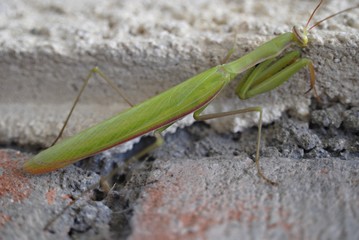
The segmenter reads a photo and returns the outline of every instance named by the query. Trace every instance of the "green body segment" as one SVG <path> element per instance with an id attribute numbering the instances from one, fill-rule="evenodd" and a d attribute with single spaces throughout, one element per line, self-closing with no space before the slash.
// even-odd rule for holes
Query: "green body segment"
<path id="1" fill-rule="evenodd" d="M 161 127 L 167 125 L 181 117 L 196 110 L 211 100 L 222 88 L 226 83 L 221 72 L 217 68 L 219 67 L 214 67 L 162 93 L 123 112 L 69 138 L 64 140 L 49 148 L 41 152 L 33 158 L 25 163 L 24 167 L 25 171 L 32 173 L 43 173 L 58 169 L 104 150 Z"/>
<path id="2" fill-rule="evenodd" d="M 274 57 L 278 55 L 293 42 L 293 33 L 285 33 L 271 40 L 237 60 L 211 68 L 160 94 L 123 112 L 88 129 L 81 132 L 74 136 L 64 140 L 49 148 L 41 152 L 33 158 L 24 164 L 24 170 L 31 173 L 37 174 L 52 171 L 66 166 L 87 157 L 151 131 L 170 124 L 180 118 L 205 106 L 219 93 L 228 82 L 241 73 L 261 62 Z M 246 91 L 250 88 L 250 84 L 244 83 L 241 90 Z"/>
<path id="3" fill-rule="evenodd" d="M 230 73 L 238 74 L 238 69 L 241 69 L 241 73 L 242 72 L 266 60 L 277 56 L 283 52 L 287 47 L 294 43 L 294 37 L 293 33 L 284 33 L 273 39 L 263 44 L 244 56 L 234 61 L 224 65 L 225 70 Z M 248 85 L 252 84 L 250 82 L 244 86 L 243 91 L 246 91 Z"/>

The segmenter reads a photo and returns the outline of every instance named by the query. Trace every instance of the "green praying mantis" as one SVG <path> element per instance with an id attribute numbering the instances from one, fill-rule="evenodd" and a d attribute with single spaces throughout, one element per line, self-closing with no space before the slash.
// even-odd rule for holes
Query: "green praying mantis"
<path id="1" fill-rule="evenodd" d="M 215 66 L 191 78 L 172 88 L 139 104 L 133 106 L 120 90 L 116 86 L 97 66 L 89 73 L 81 90 L 75 101 L 56 142 L 60 137 L 79 98 L 91 76 L 96 73 L 112 85 L 132 107 L 100 123 L 54 145 L 38 154 L 24 164 L 23 169 L 27 172 L 34 174 L 46 173 L 66 166 L 75 162 L 152 131 L 156 137 L 155 143 L 141 151 L 137 156 L 142 156 L 160 145 L 164 141 L 160 133 L 179 119 L 191 113 L 196 120 L 205 120 L 250 112 L 259 112 L 258 129 L 255 158 L 256 167 L 260 177 L 270 184 L 277 184 L 265 176 L 260 167 L 260 156 L 259 152 L 260 146 L 262 122 L 262 108 L 258 106 L 225 112 L 201 115 L 204 110 L 228 84 L 232 80 L 242 73 L 247 72 L 234 91 L 241 100 L 247 99 L 272 90 L 283 84 L 294 74 L 303 68 L 308 67 L 310 75 L 310 88 L 318 99 L 315 87 L 315 72 L 313 62 L 309 59 L 300 57 L 300 51 L 296 50 L 283 54 L 282 53 L 293 45 L 304 49 L 308 44 L 308 33 L 322 22 L 337 15 L 359 7 L 355 6 L 336 13 L 316 23 L 309 27 L 311 20 L 323 1 L 321 0 L 314 10 L 303 28 L 293 27 L 292 32 L 284 33 L 261 45 L 251 52 L 234 61 Z"/>

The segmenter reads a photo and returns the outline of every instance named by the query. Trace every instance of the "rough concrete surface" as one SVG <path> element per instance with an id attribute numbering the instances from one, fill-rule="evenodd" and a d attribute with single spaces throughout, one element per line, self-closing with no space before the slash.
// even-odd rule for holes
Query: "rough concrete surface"
<path id="1" fill-rule="evenodd" d="M 250 114 L 206 123 L 198 123 L 166 135 L 166 143 L 142 163 L 131 165 L 113 179 L 116 184 L 107 195 L 98 189 L 83 197 L 66 211 L 45 231 L 44 226 L 82 191 L 99 180 L 99 174 L 105 174 L 153 140 L 149 137 L 143 138 L 130 152 L 122 153 L 123 149 L 114 149 L 59 171 L 39 176 L 30 176 L 22 172 L 21 164 L 40 148 L 48 146 L 57 134 L 73 100 L 89 70 L 97 65 L 124 90 L 131 100 L 137 103 L 219 63 L 232 47 L 236 49 L 231 59 L 235 59 L 276 35 L 290 30 L 294 24 L 303 25 L 316 3 L 311 1 L 177 1 L 79 1 L 5 1 L 0 2 L 0 146 L 16 148 L 22 151 L 6 149 L 0 151 L 0 239 L 239 239 L 359 239 L 359 207 L 359 122 L 358 81 L 359 9 L 346 13 L 327 22 L 313 31 L 311 45 L 302 51 L 305 56 L 313 60 L 317 76 L 317 88 L 321 102 L 303 93 L 309 87 L 305 69 L 297 74 L 287 83 L 272 92 L 244 101 L 238 100 L 233 93 L 234 83 L 223 92 L 207 111 L 214 112 L 259 105 L 264 107 L 264 122 L 261 150 L 261 166 L 266 176 L 278 182 L 278 186 L 270 186 L 258 177 L 253 161 L 257 129 L 246 127 L 255 125 L 257 118 Z M 121 99 L 104 83 L 93 79 L 84 95 L 66 133 L 70 135 L 127 107 Z M 326 1 L 315 18 L 320 19 L 338 10 L 357 4 L 357 1 Z M 188 117 L 180 126 L 187 125 L 193 121 Z"/>

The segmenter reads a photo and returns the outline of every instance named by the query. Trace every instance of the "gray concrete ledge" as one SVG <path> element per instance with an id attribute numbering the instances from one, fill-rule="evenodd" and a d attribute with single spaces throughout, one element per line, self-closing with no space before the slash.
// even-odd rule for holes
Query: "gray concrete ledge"
<path id="1" fill-rule="evenodd" d="M 174 4 L 167 1 L 150 1 L 133 3 L 133 1 L 65 1 L 48 3 L 34 0 L 24 2 L 3 1 L 0 6 L 2 10 L 1 20 L 0 51 L 1 55 L 0 66 L 1 73 L 0 100 L 0 142 L 12 142 L 24 145 L 48 145 L 58 132 L 72 102 L 89 70 L 97 65 L 124 89 L 133 102 L 138 103 L 167 89 L 202 71 L 218 64 L 233 46 L 236 50 L 231 59 L 236 59 L 276 35 L 290 30 L 293 25 L 304 25 L 315 4 L 275 0 L 271 2 L 231 1 L 220 4 L 216 1 L 181 1 Z M 358 105 L 357 67 L 359 63 L 357 51 L 359 44 L 357 10 L 331 20 L 313 32 L 310 46 L 303 51 L 303 55 L 312 59 L 316 67 L 318 91 L 323 101 L 337 101 L 351 105 Z M 207 109 L 214 112 L 256 105 L 264 106 L 264 120 L 268 123 L 280 117 L 283 111 L 291 109 L 301 116 L 308 114 L 311 97 L 303 94 L 308 88 L 308 77 L 304 69 L 282 87 L 272 92 L 244 101 L 238 100 L 232 92 L 235 82 Z M 69 135 L 128 107 L 103 81 L 93 80 L 82 99 L 78 110 L 69 127 Z M 222 131 L 237 131 L 256 123 L 256 119 L 251 115 L 213 121 L 212 125 Z M 320 19 L 337 10 L 353 5 L 353 1 L 328 2 L 319 11 L 315 19 Z M 194 121 L 190 118 L 183 121 L 181 127 Z"/>

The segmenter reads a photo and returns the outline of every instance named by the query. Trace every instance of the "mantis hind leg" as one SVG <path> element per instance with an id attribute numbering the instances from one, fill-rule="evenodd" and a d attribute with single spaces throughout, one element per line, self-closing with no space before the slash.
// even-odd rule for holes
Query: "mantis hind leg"
<path id="1" fill-rule="evenodd" d="M 136 161 L 147 155 L 149 153 L 153 151 L 164 143 L 164 139 L 161 133 L 166 129 L 172 125 L 172 123 L 164 126 L 154 131 L 153 137 L 154 136 L 155 137 L 155 141 L 148 146 L 143 149 L 142 150 L 126 160 L 123 165 L 120 166 L 114 169 L 108 174 L 106 176 L 102 176 L 100 182 L 100 187 L 106 192 L 110 191 L 110 187 L 109 180 L 119 173 L 120 173 L 129 166 Z"/>
<path id="2" fill-rule="evenodd" d="M 93 67 L 89 72 L 86 78 L 85 79 L 83 84 L 78 94 L 75 99 L 71 108 L 58 135 L 54 141 L 51 145 L 51 146 L 55 145 L 57 141 L 61 138 L 71 116 L 81 96 L 93 75 L 96 74 L 106 81 L 131 107 L 134 105 L 126 96 L 122 91 L 122 90 L 118 88 L 114 81 L 113 81 L 104 74 L 98 67 Z"/>
<path id="3" fill-rule="evenodd" d="M 235 90 L 237 96 L 242 99 L 247 99 L 272 90 L 283 84 L 285 82 L 294 74 L 306 66 L 308 66 L 310 74 L 310 90 L 313 90 L 316 97 L 319 98 L 315 89 L 315 76 L 313 63 L 310 59 L 300 58 L 300 51 L 292 51 L 279 59 L 271 58 L 265 61 L 248 70 L 244 77 Z M 206 115 L 198 118 L 203 120 L 206 119 L 231 115 L 252 111 L 259 112 L 258 131 L 256 154 L 256 164 L 259 175 L 268 182 L 272 184 L 276 184 L 266 177 L 265 177 L 260 168 L 259 161 L 259 149 L 261 136 L 262 120 L 262 107 L 254 107 L 250 108 L 223 113 Z"/>
<path id="4" fill-rule="evenodd" d="M 259 107 L 251 107 L 243 109 L 236 110 L 225 112 L 209 114 L 201 115 L 200 116 L 201 112 L 206 108 L 204 107 L 198 110 L 194 113 L 194 118 L 197 120 L 206 120 L 228 116 L 229 116 L 246 113 L 251 112 L 258 112 L 259 114 L 258 127 L 258 131 L 256 149 L 255 161 L 258 174 L 261 177 L 267 182 L 272 185 L 276 185 L 277 183 L 271 180 L 265 176 L 260 167 L 259 160 L 259 154 L 261 138 L 262 120 L 262 108 L 258 106 Z"/>
<path id="5" fill-rule="evenodd" d="M 162 138 L 161 132 L 171 125 L 169 125 L 155 131 L 154 136 L 156 138 L 154 142 L 133 156 L 126 160 L 124 164 L 115 168 L 110 173 L 105 176 L 102 176 L 99 182 L 90 186 L 77 197 L 73 197 L 73 201 L 70 203 L 58 213 L 45 225 L 44 230 L 48 230 L 53 223 L 60 217 L 64 214 L 64 212 L 76 203 L 80 199 L 90 192 L 94 190 L 99 187 L 107 194 L 115 186 L 109 183 L 112 178 L 116 175 L 120 173 L 129 166 L 137 160 L 141 158 L 161 145 L 164 141 L 163 136 Z"/>
<path id="6" fill-rule="evenodd" d="M 159 147 L 164 143 L 164 139 L 161 133 L 165 128 L 170 127 L 168 126 L 159 129 L 154 132 L 155 141 L 148 146 L 143 149 L 142 150 L 126 160 L 125 161 L 123 165 L 119 166 L 114 169 L 108 174 L 106 176 L 102 176 L 100 182 L 100 186 L 105 192 L 109 192 L 111 189 L 110 185 L 114 185 L 109 183 L 110 180 L 116 175 L 123 172 L 123 170 L 127 168 L 136 161 L 142 158 L 154 150 Z"/>

